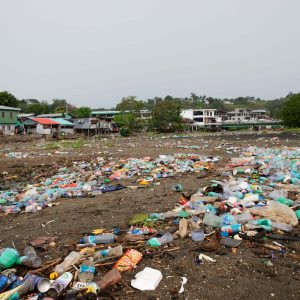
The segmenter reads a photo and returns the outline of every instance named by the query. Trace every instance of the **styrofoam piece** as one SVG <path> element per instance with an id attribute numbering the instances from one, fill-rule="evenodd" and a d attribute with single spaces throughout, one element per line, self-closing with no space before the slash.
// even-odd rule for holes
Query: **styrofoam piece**
<path id="1" fill-rule="evenodd" d="M 152 268 L 146 267 L 144 270 L 136 274 L 135 278 L 131 282 L 132 287 L 133 287 L 142 291 L 149 290 L 155 290 L 158 285 L 162 279 L 163 278 L 162 273 L 158 270 Z"/>

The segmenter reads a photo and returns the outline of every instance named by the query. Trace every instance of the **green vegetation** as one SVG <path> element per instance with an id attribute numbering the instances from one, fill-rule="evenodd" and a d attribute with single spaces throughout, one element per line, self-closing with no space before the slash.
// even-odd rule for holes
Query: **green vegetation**
<path id="1" fill-rule="evenodd" d="M 78 149 L 82 147 L 85 143 L 85 141 L 83 138 L 79 138 L 75 140 L 71 140 L 55 141 L 47 143 L 44 147 L 49 150 L 54 149 L 60 149 L 69 148 Z"/>
<path id="2" fill-rule="evenodd" d="M 164 100 L 158 101 L 154 104 L 153 108 L 152 117 L 152 124 L 153 128 L 160 132 L 171 132 L 178 131 L 182 130 L 182 120 L 180 115 L 181 111 L 180 105 L 167 97 Z"/>
<path id="3" fill-rule="evenodd" d="M 123 112 L 128 111 L 137 113 L 144 109 L 145 105 L 146 104 L 142 101 L 137 99 L 137 97 L 133 96 L 127 96 L 129 97 L 124 97 L 122 98 L 120 103 L 118 105 L 117 103 L 116 109 Z"/>
<path id="4" fill-rule="evenodd" d="M 252 97 L 223 98 L 223 99 L 191 93 L 189 97 L 181 98 L 168 95 L 164 98 L 156 97 L 143 101 L 134 96 L 123 97 L 116 107 L 121 113 L 115 116 L 114 121 L 119 128 L 122 135 L 127 136 L 143 130 L 162 132 L 180 132 L 183 128 L 182 121 L 180 115 L 182 109 L 197 108 L 201 109 L 208 108 L 230 111 L 236 108 L 259 109 L 266 109 L 272 118 L 281 118 L 287 127 L 300 127 L 300 94 L 290 94 L 284 98 L 269 100 Z M 53 99 L 51 103 L 34 99 L 28 99 L 18 100 L 15 96 L 8 92 L 0 92 L 0 105 L 12 106 L 21 108 L 23 113 L 33 113 L 38 115 L 48 113 L 68 112 L 75 117 L 89 117 L 91 114 L 91 109 L 85 106 L 77 108 L 69 103 L 64 99 Z M 149 119 L 142 118 L 141 110 L 149 110 L 153 117 Z"/>
<path id="5" fill-rule="evenodd" d="M 81 118 L 88 117 L 91 115 L 91 109 L 88 107 L 79 107 L 74 113 L 75 117 Z"/>
<path id="6" fill-rule="evenodd" d="M 300 93 L 296 94 L 289 94 L 284 101 L 282 105 L 282 107 L 280 111 L 280 116 L 284 123 L 284 125 L 290 128 L 295 127 L 299 128 L 300 126 Z"/>

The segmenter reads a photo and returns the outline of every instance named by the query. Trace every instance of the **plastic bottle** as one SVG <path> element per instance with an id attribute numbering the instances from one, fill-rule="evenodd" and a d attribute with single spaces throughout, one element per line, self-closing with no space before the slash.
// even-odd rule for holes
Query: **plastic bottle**
<path id="1" fill-rule="evenodd" d="M 114 243 L 115 239 L 115 238 L 114 234 L 110 233 L 105 233 L 103 234 L 91 236 L 87 236 L 81 239 L 80 238 L 80 243 L 84 244 L 86 243 L 103 244 L 107 244 Z"/>
<path id="2" fill-rule="evenodd" d="M 101 280 L 97 282 L 96 283 L 101 291 L 108 287 L 109 286 L 114 284 L 120 281 L 121 280 L 121 276 L 120 272 L 116 269 L 115 268 L 107 272 Z"/>
<path id="3" fill-rule="evenodd" d="M 233 224 L 231 225 L 222 226 L 221 229 L 221 234 L 222 236 L 226 236 L 238 233 L 241 231 L 242 231 L 242 225 L 240 224 Z"/>
<path id="4" fill-rule="evenodd" d="M 104 261 L 111 258 L 115 257 L 119 257 L 122 256 L 123 252 L 123 248 L 122 245 L 118 245 L 117 247 L 107 249 L 96 252 L 93 259 L 94 259 L 95 262 Z"/>
<path id="5" fill-rule="evenodd" d="M 147 244 L 150 246 L 154 247 L 158 247 L 164 244 L 169 243 L 173 241 L 173 237 L 171 233 L 167 233 L 165 234 L 161 237 L 159 238 L 155 238 L 155 237 L 148 240 Z"/>
<path id="6" fill-rule="evenodd" d="M 80 266 L 80 270 L 78 276 L 79 281 L 87 283 L 89 283 L 93 281 L 95 272 L 95 268 L 94 263 L 92 258 L 91 258 L 83 261 L 82 265 Z"/>
<path id="7" fill-rule="evenodd" d="M 186 237 L 187 233 L 188 221 L 186 219 L 182 218 L 181 220 L 180 218 L 179 225 L 179 233 L 178 233 L 180 237 L 181 238 L 182 238 Z"/>
<path id="8" fill-rule="evenodd" d="M 11 270 L 4 271 L 3 274 L 0 275 L 0 292 L 4 291 L 4 290 L 8 289 L 10 290 L 15 288 L 22 284 L 22 282 L 18 276 L 15 274 L 16 270 L 14 269 L 9 269 Z"/>
<path id="9" fill-rule="evenodd" d="M 205 237 L 204 231 L 200 229 L 196 230 L 195 230 L 191 232 L 191 236 L 193 241 L 200 242 L 198 241 L 203 241 Z"/>
<path id="10" fill-rule="evenodd" d="M 42 263 L 42 259 L 39 257 L 38 257 L 36 252 L 32 246 L 29 246 L 24 249 L 24 256 L 19 257 L 17 261 L 18 264 L 21 264 L 28 267 L 36 268 L 40 267 Z"/>
<path id="11" fill-rule="evenodd" d="M 0 292 L 7 286 L 8 278 L 8 277 L 2 274 L 0 274 Z"/>
<path id="12" fill-rule="evenodd" d="M 181 217 L 184 218 L 189 217 L 190 215 L 188 212 L 184 211 L 178 211 L 180 212 L 174 211 L 169 211 L 165 213 L 154 213 L 150 214 L 150 216 L 152 219 L 156 219 L 163 220 L 167 218 Z"/>
<path id="13" fill-rule="evenodd" d="M 0 271 L 7 269 L 13 266 L 16 262 L 19 256 L 19 255 L 18 251 L 13 248 L 4 248 L 0 250 Z"/>
<path id="14" fill-rule="evenodd" d="M 63 262 L 55 266 L 54 271 L 54 272 L 50 274 L 50 279 L 55 279 L 59 277 L 61 275 L 65 273 L 68 268 L 72 265 L 77 263 L 81 258 L 82 257 L 81 254 L 75 251 L 72 251 L 64 260 Z"/>
<path id="15" fill-rule="evenodd" d="M 215 227 L 220 227 L 221 222 L 221 218 L 218 216 L 206 213 L 204 216 L 203 221 L 204 224 L 208 226 Z"/>

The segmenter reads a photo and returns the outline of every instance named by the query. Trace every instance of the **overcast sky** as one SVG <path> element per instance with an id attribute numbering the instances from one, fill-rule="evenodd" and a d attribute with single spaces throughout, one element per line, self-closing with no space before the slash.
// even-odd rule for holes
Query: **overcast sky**
<path id="1" fill-rule="evenodd" d="M 169 95 L 183 97 L 187 96 L 192 92 L 218 97 L 252 96 L 270 99 L 285 96 L 289 91 L 300 92 L 300 25 L 299 18 L 300 0 L 148 0 L 25 0 L 0 0 L 0 91 L 6 90 L 12 93 L 18 98 L 35 98 L 41 100 L 50 100 L 54 98 L 64 98 L 76 105 L 88 105 L 94 107 L 112 107 L 124 96 L 135 95 L 142 99 Z"/>

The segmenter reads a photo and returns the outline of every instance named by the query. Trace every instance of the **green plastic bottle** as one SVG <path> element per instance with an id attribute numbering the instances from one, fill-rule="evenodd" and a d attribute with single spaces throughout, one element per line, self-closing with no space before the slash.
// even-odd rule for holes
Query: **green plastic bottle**
<path id="1" fill-rule="evenodd" d="M 293 201 L 284 197 L 280 197 L 276 200 L 282 204 L 284 204 L 288 206 L 292 206 L 293 205 Z"/>
<path id="2" fill-rule="evenodd" d="M 13 248 L 4 248 L 0 250 L 0 271 L 10 268 L 15 264 L 19 256 L 19 255 L 18 251 Z"/>

